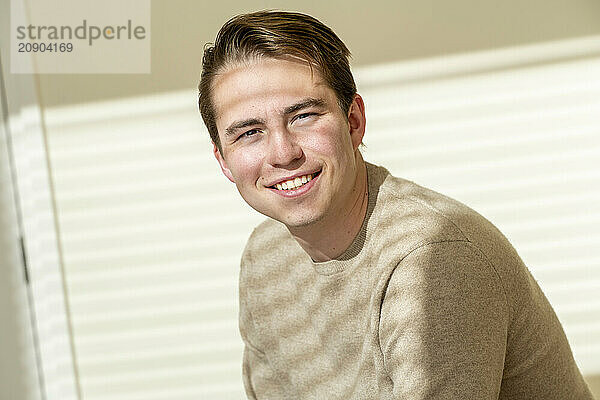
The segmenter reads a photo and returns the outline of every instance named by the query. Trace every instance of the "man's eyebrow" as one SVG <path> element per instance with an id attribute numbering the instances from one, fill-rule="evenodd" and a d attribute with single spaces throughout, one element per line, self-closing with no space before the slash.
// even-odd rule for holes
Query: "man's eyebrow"
<path id="1" fill-rule="evenodd" d="M 297 103 L 285 108 L 283 114 L 286 115 L 292 114 L 300 110 L 311 107 L 322 107 L 326 104 L 323 99 L 311 98 L 307 98 Z"/>
<path id="2" fill-rule="evenodd" d="M 243 128 L 254 125 L 259 125 L 264 124 L 264 121 L 260 119 L 254 118 L 249 118 L 249 119 L 237 121 L 232 124 L 227 128 L 226 128 L 225 132 L 227 136 L 234 135 L 237 130 Z"/>
<path id="3" fill-rule="evenodd" d="M 283 112 L 284 115 L 292 114 L 300 110 L 311 107 L 322 107 L 326 104 L 325 100 L 316 98 L 306 98 L 306 99 L 285 108 Z M 251 118 L 243 120 L 237 121 L 233 123 L 225 130 L 226 136 L 231 136 L 235 134 L 237 130 L 250 126 L 255 125 L 264 125 L 265 121 L 261 119 L 255 118 Z"/>

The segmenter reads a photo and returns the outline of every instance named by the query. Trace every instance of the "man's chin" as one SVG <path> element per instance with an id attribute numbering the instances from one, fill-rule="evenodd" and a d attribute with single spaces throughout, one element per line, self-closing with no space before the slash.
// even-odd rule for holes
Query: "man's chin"
<path id="1" fill-rule="evenodd" d="M 287 226 L 291 230 L 300 230 L 312 227 L 322 220 L 323 216 L 319 214 L 320 215 L 316 215 L 305 214 L 301 215 L 287 216 L 285 217 L 281 216 L 277 216 L 271 217 Z"/>
<path id="2" fill-rule="evenodd" d="M 276 208 L 272 206 L 268 209 L 257 207 L 250 203 L 247 203 L 258 212 L 265 216 L 277 221 L 285 225 L 290 229 L 298 229 L 307 228 L 320 222 L 324 217 L 324 213 L 320 211 L 323 208 L 313 203 L 309 204 L 296 205 L 293 209 L 285 209 L 285 207 Z"/>

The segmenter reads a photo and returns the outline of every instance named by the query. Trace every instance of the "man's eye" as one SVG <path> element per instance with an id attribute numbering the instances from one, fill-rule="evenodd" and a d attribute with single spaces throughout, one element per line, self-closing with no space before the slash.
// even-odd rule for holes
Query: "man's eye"
<path id="1" fill-rule="evenodd" d="M 252 129 L 250 130 L 245 132 L 241 134 L 238 138 L 240 138 L 249 137 L 254 135 L 258 133 L 260 131 L 257 129 Z"/>
<path id="2" fill-rule="evenodd" d="M 314 112 L 309 112 L 305 113 L 299 114 L 295 116 L 293 121 L 291 122 L 298 121 L 302 121 L 314 116 L 318 114 Z"/>

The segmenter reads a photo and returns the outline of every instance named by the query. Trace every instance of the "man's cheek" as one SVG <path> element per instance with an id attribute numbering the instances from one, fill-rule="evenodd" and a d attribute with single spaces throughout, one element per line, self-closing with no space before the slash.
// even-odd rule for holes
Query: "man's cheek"
<path id="1" fill-rule="evenodd" d="M 260 170 L 260 160 L 254 154 L 247 152 L 239 154 L 231 160 L 232 167 L 232 171 L 235 177 L 241 180 L 246 181 L 253 178 L 258 179 Z"/>
<path id="2" fill-rule="evenodd" d="M 325 154 L 331 154 L 336 152 L 338 148 L 342 147 L 342 143 L 339 144 L 340 140 L 333 137 L 331 132 L 322 132 L 316 131 L 313 137 L 307 142 L 305 147 L 314 151 L 318 153 Z"/>

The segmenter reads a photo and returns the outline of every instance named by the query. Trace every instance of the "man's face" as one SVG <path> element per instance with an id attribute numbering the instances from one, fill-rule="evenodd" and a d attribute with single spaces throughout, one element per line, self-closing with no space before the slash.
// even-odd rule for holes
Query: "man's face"
<path id="1" fill-rule="evenodd" d="M 225 175 L 233 182 L 246 202 L 259 212 L 292 227 L 306 226 L 326 218 L 333 222 L 337 216 L 343 216 L 343 210 L 351 210 L 357 174 L 357 148 L 363 137 L 365 124 L 363 100 L 357 94 L 347 116 L 339 107 L 335 93 L 324 81 L 318 71 L 302 61 L 263 58 L 234 65 L 217 76 L 213 84 L 213 101 L 215 105 L 217 127 L 222 148 L 222 154 L 215 148 L 215 154 Z"/>

